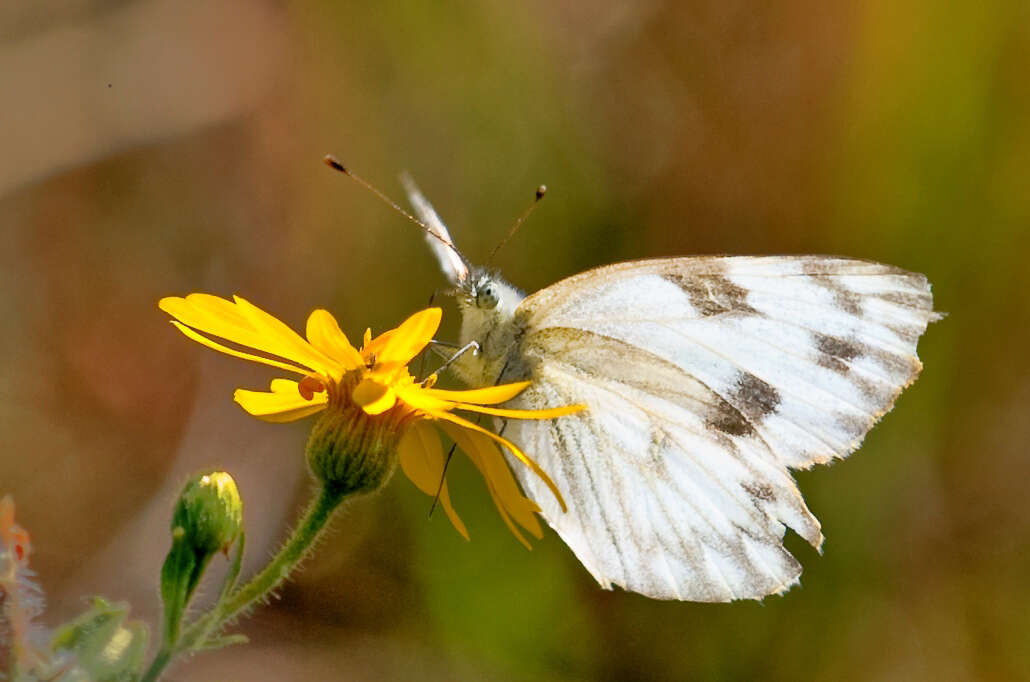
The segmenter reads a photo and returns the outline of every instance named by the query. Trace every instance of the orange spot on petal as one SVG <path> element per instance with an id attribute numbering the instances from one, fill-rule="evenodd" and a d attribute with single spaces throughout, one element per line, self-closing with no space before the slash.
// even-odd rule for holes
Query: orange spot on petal
<path id="1" fill-rule="evenodd" d="M 313 399 L 315 393 L 323 393 L 326 389 L 325 385 L 320 379 L 310 376 L 302 378 L 298 384 L 298 390 L 300 394 L 304 399 L 309 401 Z"/>

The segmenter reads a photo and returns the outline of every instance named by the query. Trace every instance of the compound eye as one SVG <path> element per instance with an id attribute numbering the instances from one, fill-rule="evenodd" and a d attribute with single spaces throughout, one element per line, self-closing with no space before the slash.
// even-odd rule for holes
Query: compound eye
<path id="1" fill-rule="evenodd" d="M 487 285 L 478 291 L 476 297 L 476 306 L 482 309 L 493 309 L 498 305 L 499 299 L 495 287 L 491 285 Z"/>

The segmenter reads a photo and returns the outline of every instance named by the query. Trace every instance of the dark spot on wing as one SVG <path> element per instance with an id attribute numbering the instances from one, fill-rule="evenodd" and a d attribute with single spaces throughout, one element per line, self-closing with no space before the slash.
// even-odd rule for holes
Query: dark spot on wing
<path id="1" fill-rule="evenodd" d="M 664 278 L 680 287 L 688 295 L 691 305 L 704 317 L 729 313 L 753 313 L 757 312 L 747 302 L 747 290 L 733 283 L 720 274 L 695 275 L 691 276 L 673 272 L 665 274 Z"/>
<path id="2" fill-rule="evenodd" d="M 921 310 L 929 310 L 932 306 L 932 296 L 928 293 L 889 292 L 875 294 L 875 296 L 885 301 L 899 306 Z"/>
<path id="3" fill-rule="evenodd" d="M 726 434 L 737 436 L 749 436 L 754 434 L 754 429 L 744 414 L 728 402 L 720 399 L 706 420 L 706 426 Z"/>
<path id="4" fill-rule="evenodd" d="M 867 416 L 859 415 L 851 413 L 838 413 L 834 415 L 834 419 L 844 432 L 853 442 L 849 444 L 849 449 L 842 452 L 835 452 L 834 455 L 838 457 L 843 457 L 855 448 L 859 442 L 871 428 L 875 420 Z"/>
<path id="5" fill-rule="evenodd" d="M 862 355 L 862 346 L 856 342 L 815 332 L 813 336 L 816 347 L 820 353 L 818 360 L 819 365 L 843 375 L 849 374 L 850 368 L 846 362 Z"/>
<path id="6" fill-rule="evenodd" d="M 831 259 L 827 259 L 822 257 L 815 256 L 813 257 L 803 257 L 799 258 L 801 270 L 802 274 L 811 276 L 826 275 L 831 275 L 839 271 L 839 263 Z"/>
<path id="7" fill-rule="evenodd" d="M 832 276 L 825 274 L 812 274 L 812 280 L 830 291 L 837 306 L 849 314 L 859 316 L 863 315 L 862 300 L 862 296 L 846 287 Z"/>
<path id="8" fill-rule="evenodd" d="M 905 382 L 920 371 L 921 365 L 916 357 L 901 354 L 882 348 L 869 347 L 866 352 L 883 368 L 887 371 L 892 380 L 896 382 L 900 379 Z"/>
<path id="9" fill-rule="evenodd" d="M 857 343 L 847 340 L 832 336 L 820 334 L 815 334 L 817 347 L 823 353 L 845 361 L 850 360 L 862 354 L 861 348 Z"/>
<path id="10" fill-rule="evenodd" d="M 766 416 L 774 412 L 781 401 L 778 391 L 768 383 L 747 372 L 740 372 L 736 382 L 736 387 L 731 397 L 731 402 L 753 423 L 760 421 Z"/>
<path id="11" fill-rule="evenodd" d="M 775 496 L 773 488 L 768 483 L 742 483 L 741 486 L 749 495 L 757 500 L 768 502 L 774 500 Z"/>
<path id="12" fill-rule="evenodd" d="M 916 325 L 905 325 L 886 323 L 882 323 L 884 327 L 890 330 L 900 339 L 905 343 L 915 346 L 920 336 L 925 329 Z"/>
<path id="13" fill-rule="evenodd" d="M 892 275 L 908 277 L 919 276 L 897 267 L 875 262 L 823 256 L 803 256 L 798 258 L 801 268 L 801 273 L 805 275 L 838 275 L 842 274 L 879 275 Z"/>

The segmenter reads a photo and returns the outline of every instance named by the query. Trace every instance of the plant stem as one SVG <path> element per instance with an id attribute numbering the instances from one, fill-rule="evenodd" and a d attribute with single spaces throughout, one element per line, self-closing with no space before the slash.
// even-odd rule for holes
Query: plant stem
<path id="1" fill-rule="evenodd" d="M 152 682 L 156 681 L 163 670 L 171 660 L 173 653 L 167 646 L 163 645 L 147 671 L 139 682 Z"/>
<path id="2" fill-rule="evenodd" d="M 217 609 L 220 622 L 232 617 L 255 602 L 265 597 L 288 576 L 308 552 L 328 521 L 345 497 L 344 493 L 323 487 L 306 511 L 299 524 L 282 548 L 267 566 L 240 589 L 234 590 Z"/>
<path id="3" fill-rule="evenodd" d="M 191 624 L 173 646 L 162 647 L 140 682 L 154 682 L 176 653 L 190 649 L 204 640 L 227 620 L 266 596 L 287 578 L 309 551 L 333 514 L 347 494 L 336 488 L 322 487 L 308 508 L 296 528 L 270 563 L 241 588 L 234 590 L 209 612 Z"/>

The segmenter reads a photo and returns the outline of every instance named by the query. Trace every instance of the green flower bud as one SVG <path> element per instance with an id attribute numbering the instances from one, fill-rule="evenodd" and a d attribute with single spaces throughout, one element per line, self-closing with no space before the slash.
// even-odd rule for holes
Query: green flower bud
<path id="1" fill-rule="evenodd" d="M 242 504 L 236 484 L 230 475 L 224 471 L 197 476 L 188 482 L 180 496 L 173 515 L 172 524 L 173 539 L 180 534 L 183 541 L 199 555 L 209 555 L 219 551 L 227 551 L 239 534 L 242 524 Z"/>
<path id="2" fill-rule="evenodd" d="M 172 546 L 162 567 L 161 580 L 161 593 L 165 608 L 165 641 L 172 644 L 176 641 L 183 615 L 211 558 L 219 551 L 226 552 L 242 533 L 242 503 L 235 483 L 229 473 L 215 472 L 196 476 L 187 483 L 176 504 L 171 525 Z"/>
<path id="3" fill-rule="evenodd" d="M 306 453 L 308 464 L 314 476 L 328 489 L 339 495 L 373 492 L 383 486 L 389 479 L 396 467 L 398 444 L 406 414 L 394 409 L 379 415 L 369 415 L 357 406 L 340 409 L 332 406 L 321 415 L 311 432 Z"/>

